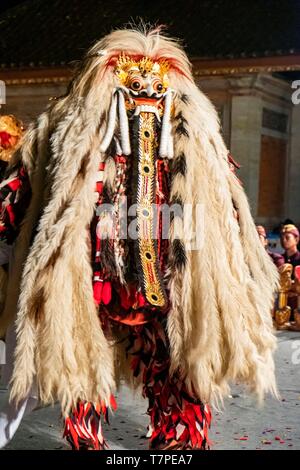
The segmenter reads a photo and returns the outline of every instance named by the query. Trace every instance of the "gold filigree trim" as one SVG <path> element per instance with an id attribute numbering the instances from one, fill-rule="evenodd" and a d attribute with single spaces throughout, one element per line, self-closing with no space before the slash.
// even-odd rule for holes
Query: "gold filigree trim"
<path id="1" fill-rule="evenodd" d="M 143 277 L 143 284 L 146 298 L 149 303 L 159 307 L 163 307 L 166 301 L 158 271 L 158 264 L 157 253 L 153 237 L 153 212 L 152 201 L 154 200 L 155 180 L 154 162 L 155 134 L 154 126 L 155 122 L 155 117 L 153 113 L 141 112 L 139 118 L 139 174 L 137 204 L 138 208 L 137 211 L 138 241 L 139 253 Z M 146 131 L 150 135 L 145 135 Z"/>

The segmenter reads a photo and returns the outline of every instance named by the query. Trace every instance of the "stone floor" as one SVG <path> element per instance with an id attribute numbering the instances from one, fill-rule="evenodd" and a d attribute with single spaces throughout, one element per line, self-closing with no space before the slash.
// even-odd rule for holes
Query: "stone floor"
<path id="1" fill-rule="evenodd" d="M 291 332 L 279 332 L 278 337 L 278 349 L 276 353 L 277 376 L 281 397 L 280 401 L 268 397 L 263 407 L 259 409 L 253 400 L 238 386 L 233 387 L 232 394 L 227 400 L 225 410 L 221 413 L 215 411 L 211 432 L 212 448 L 216 450 L 223 449 L 273 449 L 300 450 L 300 334 Z M 123 386 L 117 395 L 118 409 L 115 415 L 111 417 L 110 425 L 104 425 L 105 434 L 111 449 L 146 449 L 148 444 L 145 436 L 147 421 L 146 409 L 148 404 L 138 395 L 134 396 L 128 388 Z M 24 419 L 13 440 L 6 448 L 15 450 L 24 449 L 63 449 L 67 447 L 61 437 L 62 429 L 59 406 L 37 409 Z M 3 389 L 0 395 L 0 402 L 5 400 L 6 393 Z"/>

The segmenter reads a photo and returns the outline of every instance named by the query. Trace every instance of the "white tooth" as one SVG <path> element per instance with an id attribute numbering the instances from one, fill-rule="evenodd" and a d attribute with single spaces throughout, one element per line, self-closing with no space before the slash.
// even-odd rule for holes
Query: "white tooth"
<path id="1" fill-rule="evenodd" d="M 159 122 L 161 121 L 158 111 L 156 107 L 151 105 L 140 105 L 139 107 L 138 105 L 134 114 L 135 115 L 141 114 L 139 113 L 141 112 L 150 112 L 155 114 Z"/>
<path id="2" fill-rule="evenodd" d="M 157 109 L 155 110 L 155 114 L 156 116 L 158 121 L 160 122 L 161 120 Z"/>

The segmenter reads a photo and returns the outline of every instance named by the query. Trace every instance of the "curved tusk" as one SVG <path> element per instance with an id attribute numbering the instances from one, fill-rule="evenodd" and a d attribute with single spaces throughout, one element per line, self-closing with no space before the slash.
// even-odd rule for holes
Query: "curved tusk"
<path id="1" fill-rule="evenodd" d="M 162 120 L 162 127 L 160 144 L 159 153 L 160 157 L 164 158 L 165 157 L 172 158 L 173 152 L 173 145 L 171 133 L 171 129 L 170 118 L 171 114 L 172 96 L 173 90 L 168 89 L 165 95 L 164 112 Z"/>
<path id="2" fill-rule="evenodd" d="M 101 152 L 105 152 L 109 146 L 112 140 L 114 133 L 116 124 L 117 106 L 117 97 L 115 92 L 113 95 L 108 118 L 108 123 L 105 135 L 103 140 L 100 146 L 100 150 Z"/>
<path id="3" fill-rule="evenodd" d="M 129 129 L 128 118 L 125 105 L 125 101 L 123 93 L 121 90 L 118 90 L 118 95 L 119 101 L 118 99 L 119 107 L 119 114 L 120 134 L 122 153 L 125 155 L 130 155 L 131 151 L 129 133 Z"/>

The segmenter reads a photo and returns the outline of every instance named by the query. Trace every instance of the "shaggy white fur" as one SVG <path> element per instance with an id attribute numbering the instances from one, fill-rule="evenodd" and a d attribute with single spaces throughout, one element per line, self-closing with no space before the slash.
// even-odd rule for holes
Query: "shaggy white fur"
<path id="1" fill-rule="evenodd" d="M 13 273 L 9 280 L 7 297 L 1 320 L 2 334 L 17 311 L 18 334 L 11 397 L 18 401 L 25 397 L 36 375 L 41 399 L 46 403 L 60 399 L 64 412 L 80 398 L 95 402 L 101 398 L 109 404 L 109 396 L 115 385 L 114 357 L 118 357 L 118 346 L 108 342 L 101 329 L 93 299 L 88 229 L 94 210 L 94 179 L 100 160 L 107 156 L 99 151 L 106 130 L 113 91 L 117 85 L 111 60 L 123 51 L 128 55 L 143 55 L 156 59 L 168 59 L 171 63 L 170 86 L 174 91 L 174 116 L 171 121 L 174 144 L 174 160 L 184 153 L 186 162 L 186 174 L 176 174 L 172 182 L 171 195 L 193 205 L 201 204 L 205 211 L 204 246 L 197 250 L 190 249 L 190 237 L 195 228 L 195 217 L 183 227 L 177 219 L 177 228 L 171 227 L 170 238 L 179 233 L 187 258 L 185 267 L 171 271 L 169 285 L 172 308 L 168 317 L 168 332 L 171 348 L 172 371 L 179 369 L 203 400 L 219 401 L 227 392 L 231 381 L 238 380 L 247 384 L 262 398 L 266 391 L 276 392 L 272 352 L 275 347 L 270 311 L 277 282 L 276 270 L 259 241 L 244 191 L 230 170 L 227 161 L 227 150 L 223 142 L 215 109 L 194 83 L 188 58 L 176 41 L 165 37 L 157 30 L 146 33 L 134 30 L 115 31 L 96 44 L 89 52 L 67 95 L 56 102 L 28 131 L 21 149 L 14 157 L 12 164 L 21 159 L 29 172 L 33 195 L 16 244 Z M 106 167 L 103 178 L 113 184 L 115 169 L 111 162 Z M 233 215 L 233 201 L 239 212 L 239 225 Z M 179 132 L 177 128 L 181 120 L 187 132 Z M 31 246 L 30 241 L 35 229 L 36 233 Z M 119 368 L 116 376 L 123 375 Z"/>

